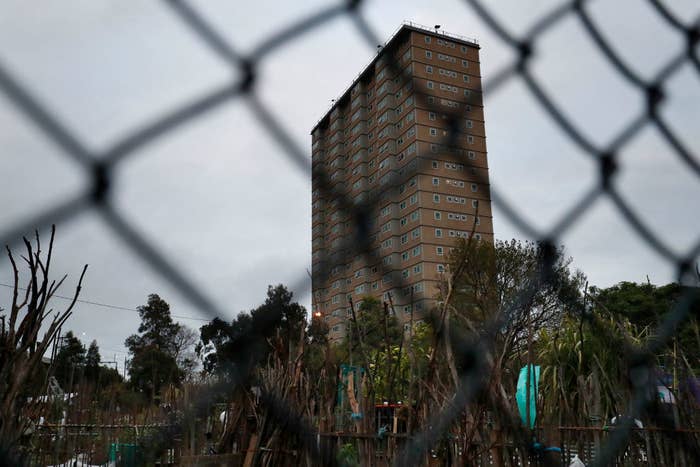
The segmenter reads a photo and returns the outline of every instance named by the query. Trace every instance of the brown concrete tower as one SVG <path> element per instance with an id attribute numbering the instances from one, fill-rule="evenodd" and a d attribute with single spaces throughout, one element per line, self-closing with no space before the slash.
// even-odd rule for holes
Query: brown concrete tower
<path id="1" fill-rule="evenodd" d="M 477 239 L 493 241 L 493 234 L 480 74 L 479 47 L 475 41 L 413 24 L 404 24 L 311 131 L 313 167 L 324 169 L 331 186 L 351 204 L 370 207 L 369 236 L 375 254 L 368 256 L 356 254 L 355 223 L 341 202 L 320 188 L 317 175 L 312 182 L 313 312 L 327 321 L 331 339 L 343 338 L 350 313 L 349 298 L 358 304 L 363 296 L 372 295 L 384 301 L 390 292 L 399 319 L 406 322 L 411 313 L 419 320 L 435 302 L 438 282 L 444 270 L 448 254 L 456 239 L 474 234 Z M 448 122 L 454 123 L 448 132 Z"/>

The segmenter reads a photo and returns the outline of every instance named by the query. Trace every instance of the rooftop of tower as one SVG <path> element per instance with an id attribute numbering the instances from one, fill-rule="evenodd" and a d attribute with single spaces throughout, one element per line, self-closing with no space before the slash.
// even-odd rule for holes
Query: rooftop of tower
<path id="1" fill-rule="evenodd" d="M 384 44 L 378 44 L 378 52 L 372 59 L 353 80 L 350 84 L 331 105 L 321 118 L 317 122 L 312 129 L 311 133 L 324 123 L 328 119 L 331 112 L 337 107 L 349 99 L 350 92 L 357 82 L 361 80 L 364 76 L 372 72 L 372 68 L 376 61 L 384 54 L 385 50 L 391 50 L 401 37 L 411 31 L 418 32 L 439 38 L 447 38 L 461 45 L 466 45 L 471 47 L 480 48 L 477 39 L 451 33 L 409 21 L 404 21 Z"/>

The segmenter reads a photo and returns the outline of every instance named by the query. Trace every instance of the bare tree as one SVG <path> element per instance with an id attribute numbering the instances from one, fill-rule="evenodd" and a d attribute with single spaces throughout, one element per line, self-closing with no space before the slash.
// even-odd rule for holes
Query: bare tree
<path id="1" fill-rule="evenodd" d="M 9 314 L 2 311 L 2 328 L 0 336 L 0 416 L 0 449 L 11 458 L 19 457 L 19 444 L 22 434 L 26 432 L 31 421 L 21 415 L 28 402 L 27 393 L 29 384 L 40 369 L 41 359 L 57 338 L 61 327 L 70 316 L 80 293 L 83 279 L 87 269 L 87 264 L 83 268 L 73 298 L 64 311 L 55 312 L 49 306 L 51 299 L 68 277 L 64 275 L 59 281 L 49 279 L 55 232 L 55 226 L 52 226 L 48 251 L 43 259 L 38 231 L 35 235 L 35 245 L 24 237 L 26 255 L 21 256 L 25 263 L 29 273 L 26 288 L 20 286 L 20 272 L 11 250 L 6 247 L 13 272 L 14 284 Z M 43 337 L 39 338 L 43 326 L 45 329 Z"/>

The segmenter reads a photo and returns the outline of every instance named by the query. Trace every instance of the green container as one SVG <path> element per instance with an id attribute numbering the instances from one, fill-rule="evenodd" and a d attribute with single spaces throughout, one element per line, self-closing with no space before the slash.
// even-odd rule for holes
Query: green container
<path id="1" fill-rule="evenodd" d="M 110 445 L 109 458 L 110 463 L 114 462 L 118 467 L 135 467 L 141 465 L 142 463 L 141 455 L 139 447 L 135 444 L 131 443 L 113 443 Z"/>

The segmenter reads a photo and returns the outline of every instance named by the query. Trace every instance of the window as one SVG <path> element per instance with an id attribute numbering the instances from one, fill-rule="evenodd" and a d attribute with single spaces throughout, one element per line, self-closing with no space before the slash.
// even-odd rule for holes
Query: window
<path id="1" fill-rule="evenodd" d="M 428 89 L 434 89 L 434 83 L 431 81 L 427 81 L 427 84 L 426 85 Z"/>
<path id="2" fill-rule="evenodd" d="M 408 241 L 408 234 L 402 234 L 400 238 L 400 244 L 406 244 Z"/>
<path id="3" fill-rule="evenodd" d="M 428 117 L 429 115 L 429 120 L 433 121 L 436 120 L 436 114 L 433 112 L 429 112 Z"/>
<path id="4" fill-rule="evenodd" d="M 443 264 L 437 264 L 437 272 L 439 273 L 443 273 L 445 272 L 445 268 Z"/>
<path id="5" fill-rule="evenodd" d="M 466 123 L 466 128 L 471 128 L 469 129 L 473 128 L 473 121 L 471 120 L 467 120 Z"/>
<path id="6" fill-rule="evenodd" d="M 412 205 L 416 203 L 417 203 L 418 199 L 418 195 L 417 194 L 413 194 L 409 199 L 409 203 Z"/>
<path id="7" fill-rule="evenodd" d="M 402 210 L 406 208 L 406 201 L 402 201 L 399 205 L 400 210 Z"/>
<path id="8" fill-rule="evenodd" d="M 411 221 L 417 221 L 419 218 L 419 210 L 417 210 L 412 213 L 411 214 L 410 219 L 411 217 Z"/>
<path id="9" fill-rule="evenodd" d="M 443 247 L 438 246 L 437 248 L 436 246 L 436 253 L 438 256 L 442 256 L 444 255 L 444 251 Z"/>
<path id="10" fill-rule="evenodd" d="M 440 229 L 435 229 L 435 237 L 437 238 L 441 238 L 442 236 L 442 230 Z"/>
<path id="11" fill-rule="evenodd" d="M 434 169 L 438 169 L 439 167 L 439 165 L 437 161 L 432 161 L 432 168 Z"/>
<path id="12" fill-rule="evenodd" d="M 481 240 L 482 236 L 481 238 L 481 234 L 477 233 L 473 236 L 478 240 Z"/>
<path id="13" fill-rule="evenodd" d="M 463 45 L 462 47 L 461 45 L 461 49 L 462 53 L 466 53 L 467 51 L 467 47 Z"/>
<path id="14" fill-rule="evenodd" d="M 435 220 L 441 220 L 441 213 L 440 211 L 436 211 L 435 210 L 434 215 Z"/>
<path id="15" fill-rule="evenodd" d="M 409 258 L 409 253 L 407 252 L 403 252 L 401 257 L 402 259 L 402 261 L 407 261 Z"/>
<path id="16" fill-rule="evenodd" d="M 430 135 L 433 136 L 437 136 L 437 129 L 435 128 L 430 128 Z"/>
<path id="17" fill-rule="evenodd" d="M 422 265 L 420 264 L 416 264 L 418 265 L 413 266 L 413 272 L 414 274 L 418 274 L 422 272 Z"/>
<path id="18" fill-rule="evenodd" d="M 415 229 L 411 232 L 411 238 L 414 239 L 420 238 L 420 227 L 419 227 Z"/>
<path id="19" fill-rule="evenodd" d="M 468 135 L 467 138 L 468 145 L 469 144 L 474 144 L 474 137 L 472 135 Z"/>
<path id="20" fill-rule="evenodd" d="M 440 195 L 438 194 L 433 194 L 433 202 L 435 203 L 439 203 L 440 201 Z"/>
<path id="21" fill-rule="evenodd" d="M 408 278 L 410 275 L 410 273 L 409 269 L 404 269 L 402 272 L 402 277 L 404 278 Z"/>
<path id="22" fill-rule="evenodd" d="M 425 36 L 424 39 L 427 44 L 431 43 L 431 37 L 429 36 Z"/>
<path id="23" fill-rule="evenodd" d="M 421 249 L 422 249 L 420 245 L 413 248 L 412 253 L 413 257 L 419 257 L 421 253 Z"/>
<path id="24" fill-rule="evenodd" d="M 433 73 L 433 69 L 432 66 L 428 65 L 426 65 L 426 73 L 432 74 Z"/>
<path id="25" fill-rule="evenodd" d="M 478 187 L 477 184 L 471 184 L 471 190 L 472 192 L 476 192 L 478 191 Z"/>
<path id="26" fill-rule="evenodd" d="M 470 79 L 469 75 L 463 75 L 463 81 L 468 83 L 470 80 Z"/>
<path id="27" fill-rule="evenodd" d="M 476 209 L 478 206 L 478 201 L 476 200 L 472 200 L 472 208 Z"/>
<path id="28" fill-rule="evenodd" d="M 470 160 L 474 160 L 476 157 L 476 155 L 474 151 L 468 151 L 468 157 Z"/>
<path id="29" fill-rule="evenodd" d="M 428 59 L 432 59 L 432 52 L 427 50 L 426 49 L 425 54 L 426 58 Z"/>
<path id="30" fill-rule="evenodd" d="M 435 177 L 433 177 L 432 180 L 432 185 L 434 186 L 438 186 L 439 184 L 439 178 Z"/>
<path id="31" fill-rule="evenodd" d="M 428 103 L 430 104 L 434 104 L 434 96 L 428 96 Z"/>
<path id="32" fill-rule="evenodd" d="M 471 93 L 469 89 L 464 89 L 464 96 L 469 98 Z"/>
<path id="33" fill-rule="evenodd" d="M 462 60 L 462 67 L 467 68 L 468 68 L 468 61 L 466 60 Z"/>

